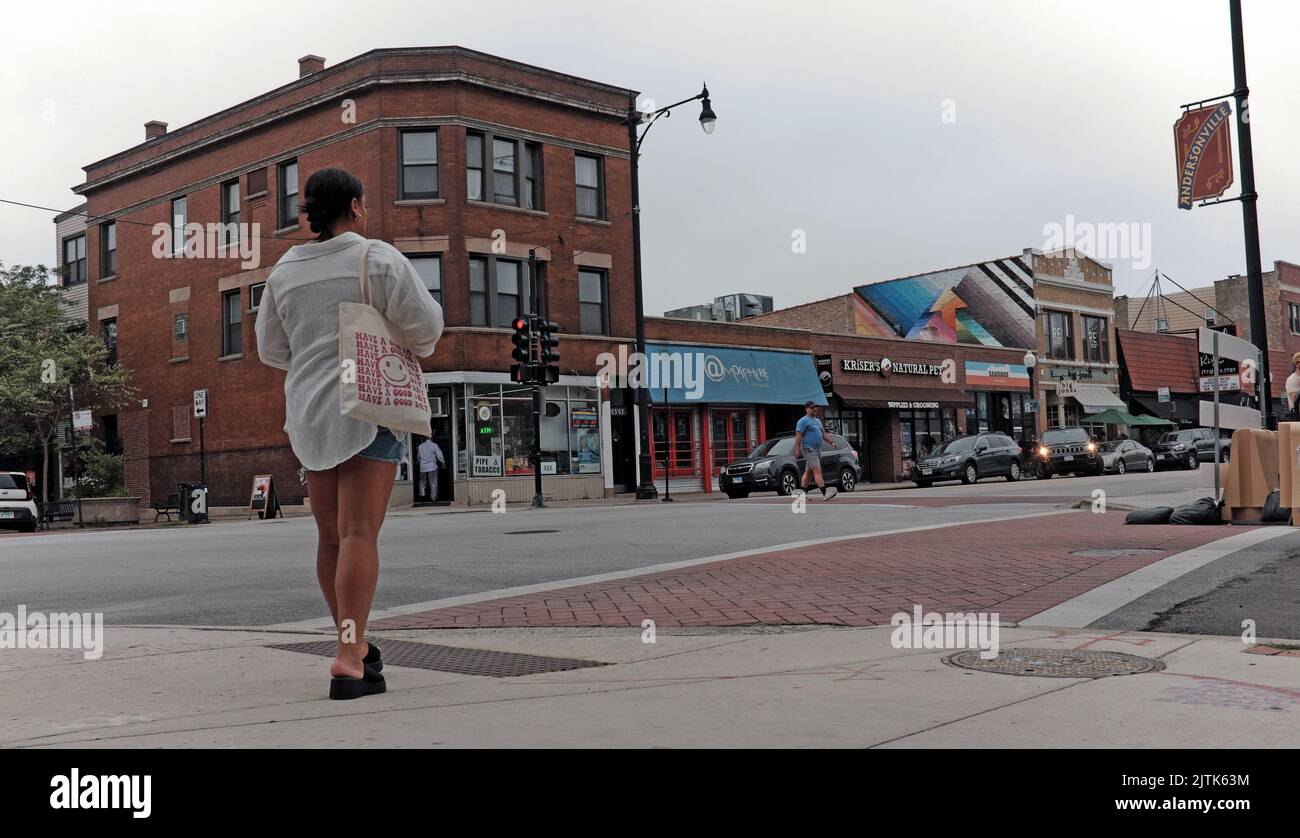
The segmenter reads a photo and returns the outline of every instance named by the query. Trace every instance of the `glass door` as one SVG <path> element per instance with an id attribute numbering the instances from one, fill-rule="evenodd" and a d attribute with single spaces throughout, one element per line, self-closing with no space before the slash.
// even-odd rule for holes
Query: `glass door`
<path id="1" fill-rule="evenodd" d="M 695 446 L 692 411 L 688 409 L 666 409 L 658 408 L 653 411 L 652 426 L 652 458 L 656 477 L 663 477 L 666 471 L 670 476 L 695 476 Z"/>
<path id="2" fill-rule="evenodd" d="M 723 409 L 711 411 L 712 434 L 711 442 L 715 472 L 730 462 L 743 458 L 750 450 L 750 441 L 748 437 L 748 409 Z"/>

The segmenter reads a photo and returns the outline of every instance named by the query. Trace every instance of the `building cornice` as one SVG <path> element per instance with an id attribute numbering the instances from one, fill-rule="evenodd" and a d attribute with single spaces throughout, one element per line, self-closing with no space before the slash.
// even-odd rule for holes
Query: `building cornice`
<path id="1" fill-rule="evenodd" d="M 465 84 L 582 111 L 611 119 L 624 120 L 628 114 L 624 108 L 605 105 L 562 94 L 538 90 L 461 71 L 441 71 L 378 73 L 340 86 L 187 143 L 103 177 L 72 187 L 75 194 L 85 194 L 115 182 L 167 164 L 177 159 L 305 112 L 381 87 L 418 84 Z M 83 167 L 87 174 L 93 169 L 131 155 L 151 144 L 162 144 L 199 130 L 215 121 L 267 102 L 299 87 L 319 83 L 323 75 L 339 72 L 376 55 L 369 53 L 257 97 L 159 137 Z M 553 77 L 600 88 L 605 91 L 634 96 L 636 92 L 551 73 Z M 467 51 L 473 57 L 483 57 L 532 72 L 551 72 Z M 400 51 L 377 51 L 385 55 L 404 54 Z M 517 134 L 518 129 L 502 125 Z"/>

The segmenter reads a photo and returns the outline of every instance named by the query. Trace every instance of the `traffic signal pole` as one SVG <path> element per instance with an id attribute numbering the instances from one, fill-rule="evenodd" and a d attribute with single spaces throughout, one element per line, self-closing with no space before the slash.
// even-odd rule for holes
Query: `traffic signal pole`
<path id="1" fill-rule="evenodd" d="M 533 441 L 532 452 L 535 493 L 531 504 L 532 508 L 545 508 L 542 486 L 541 453 L 540 437 L 542 413 L 544 409 L 544 397 L 542 385 L 535 378 L 532 385 L 534 398 L 533 413 Z M 529 249 L 530 292 L 533 301 L 532 312 L 535 322 L 539 318 L 543 323 L 546 319 L 544 309 L 546 296 L 540 282 L 535 249 Z M 536 359 L 540 362 L 541 338 L 535 331 L 530 342 L 530 352 L 533 346 L 537 347 Z"/>

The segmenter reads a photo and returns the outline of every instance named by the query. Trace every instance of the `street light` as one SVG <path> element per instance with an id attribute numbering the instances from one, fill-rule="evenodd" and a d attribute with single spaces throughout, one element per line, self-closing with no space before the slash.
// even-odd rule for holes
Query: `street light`
<path id="1" fill-rule="evenodd" d="M 712 106 L 706 83 L 699 94 L 645 114 L 637 108 L 635 99 L 630 101 L 626 124 L 628 128 L 631 157 L 631 174 L 634 280 L 636 315 L 636 350 L 640 357 L 647 360 L 641 250 L 639 187 L 639 162 L 640 148 L 648 131 L 659 118 L 669 115 L 674 108 L 698 100 L 703 101 L 699 121 L 705 134 L 712 134 L 716 126 L 717 118 Z M 650 448 L 650 422 L 649 395 L 646 387 L 639 387 L 636 394 L 639 429 L 638 485 L 636 495 L 637 500 L 657 498 L 658 493 L 654 484 Z M 638 134 L 638 127 L 648 120 L 645 129 Z"/>
<path id="2" fill-rule="evenodd" d="M 1034 386 L 1034 371 L 1037 361 L 1036 354 L 1031 350 L 1026 352 L 1023 361 L 1028 371 L 1031 399 L 1037 402 L 1037 393 Z M 1032 424 L 1032 438 L 1037 440 L 1037 418 L 1038 412 L 1036 409 L 1033 414 Z"/>

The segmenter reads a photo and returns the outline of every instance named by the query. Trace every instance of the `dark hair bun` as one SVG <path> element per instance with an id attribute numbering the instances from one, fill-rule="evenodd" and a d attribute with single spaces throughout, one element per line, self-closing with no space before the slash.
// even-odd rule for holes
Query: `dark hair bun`
<path id="1" fill-rule="evenodd" d="M 349 172 L 338 168 L 325 168 L 312 173 L 305 186 L 302 209 L 306 216 L 312 232 L 319 234 L 321 240 L 329 238 L 334 224 L 350 214 L 353 199 L 362 199 L 364 189 L 361 181 Z"/>

